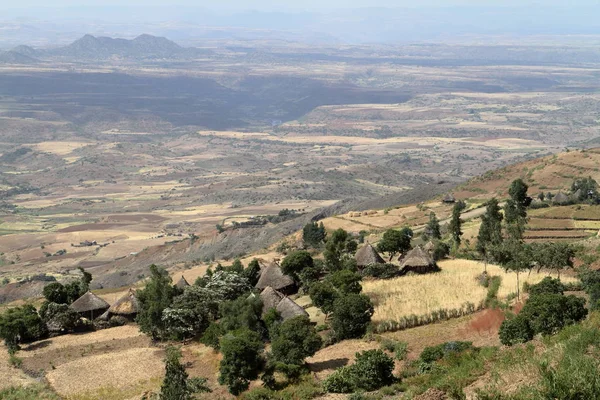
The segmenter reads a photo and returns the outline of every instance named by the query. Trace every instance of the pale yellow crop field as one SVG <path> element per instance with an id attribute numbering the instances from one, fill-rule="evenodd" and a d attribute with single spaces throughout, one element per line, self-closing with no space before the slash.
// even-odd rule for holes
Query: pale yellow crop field
<path id="1" fill-rule="evenodd" d="M 376 305 L 373 321 L 396 320 L 411 315 L 424 315 L 440 309 L 458 309 L 468 302 L 478 305 L 484 300 L 487 294 L 487 289 L 478 283 L 477 277 L 483 272 L 484 267 L 483 263 L 467 260 L 446 260 L 439 263 L 441 271 L 437 273 L 406 276 L 388 280 L 375 280 L 363 282 L 363 292 L 374 300 Z M 501 267 L 489 264 L 486 269 L 491 276 L 499 276 L 503 279 L 498 295 L 502 299 L 517 291 L 517 278 L 515 273 L 505 272 Z M 533 272 L 520 274 L 520 283 L 521 287 L 527 282 L 531 285 L 542 280 L 547 274 Z M 577 280 L 569 277 L 562 277 L 562 282 L 569 282 Z"/>

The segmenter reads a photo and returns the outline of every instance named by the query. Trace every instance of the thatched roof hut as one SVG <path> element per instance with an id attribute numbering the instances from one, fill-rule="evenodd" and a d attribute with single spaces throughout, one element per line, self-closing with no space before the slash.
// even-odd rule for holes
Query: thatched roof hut
<path id="1" fill-rule="evenodd" d="M 456 198 L 450 193 L 449 193 L 445 195 L 442 200 L 443 203 L 454 203 L 456 202 Z"/>
<path id="2" fill-rule="evenodd" d="M 577 189 L 574 193 L 571 194 L 571 199 L 576 202 L 577 201 L 579 201 L 582 195 L 582 191 L 581 189 Z"/>
<path id="3" fill-rule="evenodd" d="M 190 286 L 190 285 L 183 275 L 182 275 L 175 285 L 178 288 L 183 290 L 186 287 Z"/>
<path id="4" fill-rule="evenodd" d="M 297 287 L 293 279 L 289 276 L 284 274 L 281 269 L 276 263 L 273 263 L 261 271 L 260 277 L 255 287 L 262 290 L 269 286 L 278 291 L 287 295 L 297 293 Z"/>
<path id="5" fill-rule="evenodd" d="M 276 308 L 279 313 L 284 321 L 291 318 L 298 316 L 309 316 L 305 309 L 300 306 L 288 297 L 284 297 L 279 303 Z"/>
<path id="6" fill-rule="evenodd" d="M 565 194 L 561 192 L 558 192 L 553 198 L 552 200 L 553 204 L 561 205 L 568 204 L 570 201 L 570 197 Z"/>
<path id="7" fill-rule="evenodd" d="M 430 240 L 423 246 L 423 249 L 431 255 L 435 248 L 435 244 L 434 242 Z"/>
<path id="8" fill-rule="evenodd" d="M 406 254 L 401 261 L 400 265 L 402 272 L 407 273 L 407 272 L 424 273 L 432 272 L 438 269 L 437 268 L 435 261 L 428 252 L 421 247 L 417 246 Z"/>
<path id="9" fill-rule="evenodd" d="M 263 307 L 262 312 L 264 314 L 272 308 L 277 308 L 278 304 L 282 301 L 285 296 L 281 293 L 273 289 L 272 287 L 268 286 L 260 293 L 260 297 L 263 303 Z"/>
<path id="10" fill-rule="evenodd" d="M 71 304 L 71 308 L 84 317 L 93 320 L 95 316 L 99 316 L 103 314 L 110 306 L 108 303 L 96 295 L 89 291 L 83 295 Z"/>
<path id="11" fill-rule="evenodd" d="M 134 292 L 133 289 L 129 289 L 128 293 L 127 293 L 115 302 L 109 309 L 109 314 L 114 315 L 118 315 L 130 318 L 134 318 L 139 310 L 139 304 Z"/>
<path id="12" fill-rule="evenodd" d="M 384 264 L 385 262 L 373 246 L 369 243 L 368 243 L 358 250 L 355 256 L 356 261 L 358 267 L 365 267 L 369 265 L 376 264 Z"/>

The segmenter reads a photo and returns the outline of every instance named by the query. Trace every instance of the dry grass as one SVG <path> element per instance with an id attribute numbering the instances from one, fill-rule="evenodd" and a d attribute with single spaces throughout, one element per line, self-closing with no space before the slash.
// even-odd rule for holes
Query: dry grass
<path id="1" fill-rule="evenodd" d="M 373 318 L 375 322 L 387 320 L 398 320 L 403 317 L 411 315 L 424 315 L 440 309 L 452 309 L 459 308 L 468 301 L 476 305 L 484 300 L 487 294 L 487 289 L 479 284 L 477 277 L 483 272 L 484 266 L 481 262 L 465 260 L 449 260 L 440 262 L 441 272 L 432 274 L 406 276 L 388 280 L 382 280 L 364 281 L 362 290 L 373 299 L 376 305 Z M 500 298 L 504 298 L 510 294 L 516 292 L 517 285 L 516 274 L 512 273 L 507 273 L 497 265 L 488 265 L 487 270 L 492 276 L 502 276 L 502 283 L 499 293 Z M 536 283 L 543 279 L 548 274 L 532 272 L 531 274 L 520 274 L 520 281 L 521 286 L 526 282 L 531 284 Z M 562 277 L 563 281 L 574 281 L 574 278 Z"/>
<path id="2" fill-rule="evenodd" d="M 135 348 L 115 353 L 103 354 L 87 357 L 61 365 L 47 374 L 48 381 L 51 385 L 60 395 L 70 399 L 126 399 L 148 390 L 157 388 L 164 372 L 161 351 L 153 348 Z"/>

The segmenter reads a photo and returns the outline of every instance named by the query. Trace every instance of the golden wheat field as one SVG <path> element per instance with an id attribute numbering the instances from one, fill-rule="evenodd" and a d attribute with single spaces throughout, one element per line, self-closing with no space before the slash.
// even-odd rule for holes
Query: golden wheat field
<path id="1" fill-rule="evenodd" d="M 478 305 L 485 299 L 488 290 L 478 283 L 477 277 L 482 273 L 484 266 L 481 262 L 466 260 L 447 260 L 439 262 L 440 272 L 431 274 L 406 276 L 388 280 L 376 280 L 363 282 L 363 292 L 369 296 L 375 302 L 375 312 L 373 316 L 373 321 L 398 320 L 403 317 L 413 315 L 424 315 L 440 309 L 458 309 L 468 302 Z M 512 293 L 516 293 L 517 285 L 517 278 L 515 273 L 507 273 L 499 266 L 488 264 L 487 271 L 492 276 L 498 276 L 502 277 L 502 283 L 498 294 L 499 298 L 505 298 Z M 547 274 L 533 272 L 529 273 L 521 273 L 519 278 L 521 287 L 527 282 L 531 285 L 542 280 Z M 569 277 L 562 277 L 562 282 L 571 282 L 577 279 Z"/>

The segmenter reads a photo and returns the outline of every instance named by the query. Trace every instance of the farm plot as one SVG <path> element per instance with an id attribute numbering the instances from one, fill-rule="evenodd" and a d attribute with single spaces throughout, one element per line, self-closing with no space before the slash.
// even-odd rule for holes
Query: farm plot
<path id="1" fill-rule="evenodd" d="M 437 273 L 399 277 L 394 279 L 365 281 L 363 285 L 363 292 L 369 296 L 375 304 L 374 322 L 390 320 L 396 320 L 413 315 L 421 316 L 442 309 L 458 309 L 468 302 L 478 305 L 485 299 L 488 290 L 478 283 L 478 277 L 484 269 L 483 263 L 466 260 L 447 260 L 439 263 L 441 271 Z M 494 265 L 488 265 L 487 270 L 490 275 L 502 277 L 502 282 L 499 292 L 501 298 L 517 291 L 516 273 L 506 273 L 501 267 Z M 520 279 L 521 286 L 526 283 L 533 284 L 539 282 L 548 274 L 533 271 L 529 274 L 521 274 Z M 574 278 L 562 277 L 563 281 L 574 281 Z"/>

